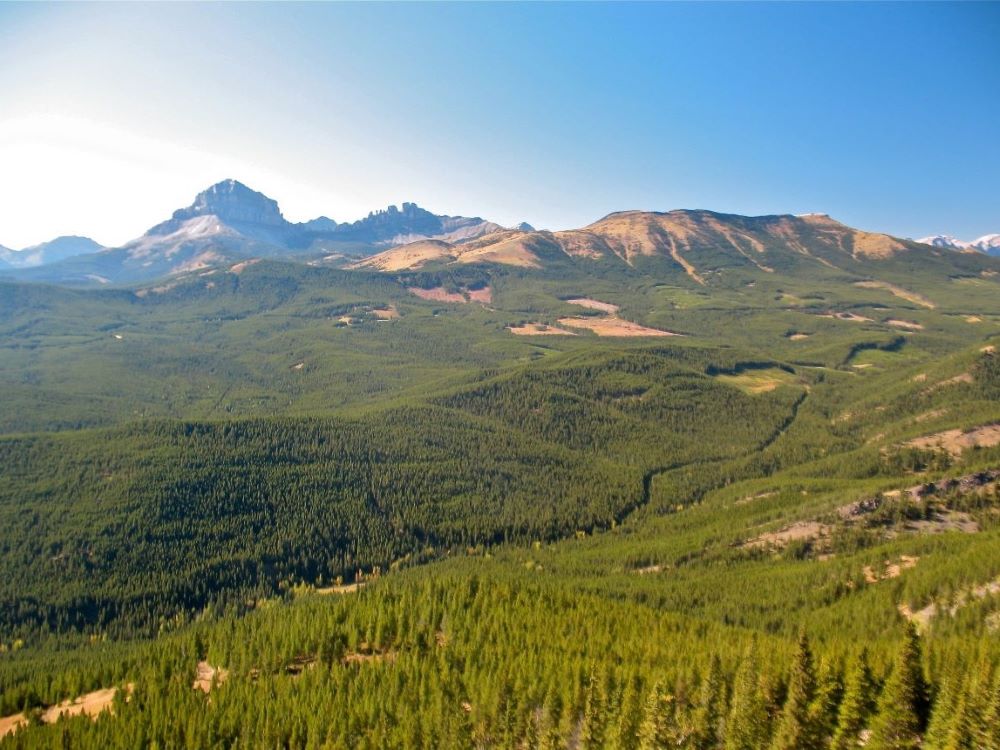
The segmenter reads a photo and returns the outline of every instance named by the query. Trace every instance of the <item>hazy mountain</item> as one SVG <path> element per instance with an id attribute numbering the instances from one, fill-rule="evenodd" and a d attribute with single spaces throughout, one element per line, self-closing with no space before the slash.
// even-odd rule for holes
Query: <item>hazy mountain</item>
<path id="1" fill-rule="evenodd" d="M 16 251 L 0 246 L 0 264 L 15 268 L 30 268 L 60 261 L 74 256 L 97 252 L 105 249 L 100 244 L 89 238 L 80 236 L 62 236 L 53 240 Z"/>
<path id="2" fill-rule="evenodd" d="M 324 216 L 304 223 L 287 222 L 275 200 L 234 180 L 225 180 L 198 194 L 190 206 L 174 211 L 171 218 L 155 226 L 138 238 L 118 248 L 105 250 L 95 243 L 77 252 L 69 252 L 69 243 L 34 247 L 32 257 L 43 257 L 54 265 L 18 275 L 31 280 L 71 283 L 126 283 L 197 270 L 254 257 L 282 257 L 344 251 L 363 256 L 376 252 L 381 248 L 422 239 L 441 239 L 455 244 L 501 230 L 499 225 L 481 218 L 437 215 L 410 202 L 371 213 L 365 218 L 352 223 L 339 223 Z M 6 256 L 0 256 L 8 265 L 27 268 L 41 263 L 14 263 Z"/>

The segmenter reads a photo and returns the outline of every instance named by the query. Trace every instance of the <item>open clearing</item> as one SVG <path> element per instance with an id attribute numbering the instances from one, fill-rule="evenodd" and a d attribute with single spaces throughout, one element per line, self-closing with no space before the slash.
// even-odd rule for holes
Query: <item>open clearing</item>
<path id="1" fill-rule="evenodd" d="M 326 595 L 337 594 L 342 595 L 356 592 L 365 585 L 362 581 L 353 583 L 320 588 L 315 588 L 315 593 L 321 595 Z"/>
<path id="2" fill-rule="evenodd" d="M 924 329 L 923 325 L 916 322 L 897 319 L 889 319 L 885 321 L 887 325 L 908 330 L 918 331 Z"/>
<path id="3" fill-rule="evenodd" d="M 425 289 L 417 287 L 409 287 L 408 291 L 418 297 L 425 300 L 433 301 L 457 303 L 466 303 L 467 299 L 463 294 L 456 292 L 448 292 L 442 287 L 437 287 L 430 289 Z"/>
<path id="4" fill-rule="evenodd" d="M 392 320 L 400 318 L 400 314 L 394 305 L 387 306 L 389 307 L 378 309 L 373 309 L 374 315 L 380 320 Z"/>
<path id="5" fill-rule="evenodd" d="M 468 290 L 467 294 L 470 301 L 485 304 L 492 303 L 492 291 L 491 287 L 487 286 L 482 288 L 473 290 Z"/>
<path id="6" fill-rule="evenodd" d="M 800 521 L 778 531 L 766 533 L 746 542 L 744 546 L 749 548 L 784 547 L 793 542 L 814 539 L 828 535 L 831 530 L 831 526 L 814 521 Z"/>
<path id="7" fill-rule="evenodd" d="M 62 702 L 54 706 L 49 707 L 39 714 L 41 721 L 48 724 L 54 724 L 63 717 L 73 717 L 83 715 L 96 719 L 103 711 L 110 710 L 118 690 L 117 686 L 91 692 Z M 15 731 L 23 725 L 27 724 L 28 720 L 23 712 L 15 715 L 0 717 L 0 738 Z M 130 683 L 127 687 L 127 692 L 130 696 L 135 685 Z"/>
<path id="8" fill-rule="evenodd" d="M 832 312 L 819 314 L 819 317 L 830 318 L 850 322 L 860 323 L 869 322 L 873 322 L 872 318 L 849 312 Z"/>
<path id="9" fill-rule="evenodd" d="M 682 334 L 647 327 L 621 319 L 615 316 L 607 317 L 570 317 L 558 319 L 559 324 L 564 326 L 587 329 L 599 336 L 612 337 L 657 337 L 678 336 Z"/>
<path id="10" fill-rule="evenodd" d="M 967 587 L 956 592 L 950 599 L 950 604 L 946 601 L 932 601 L 921 609 L 913 610 L 907 603 L 903 603 L 898 606 L 898 610 L 902 616 L 914 623 L 921 629 L 926 629 L 934 618 L 941 614 L 946 613 L 953 617 L 957 614 L 960 609 L 975 601 L 1000 594 L 1000 578 L 986 583 Z"/>
<path id="11" fill-rule="evenodd" d="M 795 341 L 804 340 L 810 338 L 811 334 L 800 332 L 793 332 L 785 335 L 790 341 Z"/>
<path id="12" fill-rule="evenodd" d="M 565 300 L 567 303 L 584 307 L 590 309 L 597 310 L 609 314 L 614 314 L 620 309 L 618 305 L 612 304 L 589 298 L 574 298 Z"/>
<path id="13" fill-rule="evenodd" d="M 492 301 L 492 288 L 487 286 L 478 289 L 450 292 L 443 287 L 438 287 L 427 289 L 416 287 L 408 287 L 408 291 L 418 297 L 425 300 L 465 304 L 471 302 L 488 303 Z"/>
<path id="14" fill-rule="evenodd" d="M 924 296 L 910 290 L 885 282 L 872 280 L 857 282 L 853 285 L 863 288 L 876 289 L 881 289 L 889 292 L 895 296 L 915 304 L 931 309 L 935 307 L 934 303 Z"/>
<path id="15" fill-rule="evenodd" d="M 975 447 L 991 447 L 1000 444 L 1000 423 L 984 426 L 964 432 L 959 429 L 948 430 L 913 439 L 907 442 L 907 446 L 923 449 L 942 449 L 956 457 L 966 450 Z"/>
<path id="16" fill-rule="evenodd" d="M 919 557 L 913 556 L 902 555 L 897 562 L 885 561 L 883 569 L 881 573 L 871 566 L 865 566 L 863 572 L 866 582 L 872 584 L 882 580 L 892 579 L 897 578 L 901 575 L 903 570 L 914 568 L 919 561 Z"/>
<path id="17" fill-rule="evenodd" d="M 516 335 L 564 335 L 573 336 L 577 335 L 576 333 L 560 328 L 541 323 L 528 322 L 520 326 L 510 326 L 507 330 Z"/>
<path id="18" fill-rule="evenodd" d="M 719 381 L 738 388 L 743 391 L 753 395 L 772 391 L 782 385 L 792 385 L 797 381 L 794 375 L 778 368 L 768 368 L 757 370 L 748 370 L 735 375 L 721 374 L 716 376 Z"/>
<path id="19" fill-rule="evenodd" d="M 193 689 L 209 693 L 213 686 L 213 682 L 216 686 L 222 684 L 228 677 L 228 670 L 211 666 L 207 661 L 199 661 L 197 667 L 196 677 L 192 684 Z"/>

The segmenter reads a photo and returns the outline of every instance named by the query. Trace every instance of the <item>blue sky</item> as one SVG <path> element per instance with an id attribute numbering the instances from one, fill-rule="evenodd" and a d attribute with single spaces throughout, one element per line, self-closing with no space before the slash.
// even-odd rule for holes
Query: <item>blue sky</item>
<path id="1" fill-rule="evenodd" d="M 381 206 L 410 199 L 433 210 L 556 229 L 584 225 L 615 209 L 705 208 L 746 214 L 824 212 L 855 226 L 914 237 L 945 231 L 967 240 L 1000 228 L 1000 3 L 801 4 L 407 4 L 276 5 L 0 4 L 0 244 L 18 247 L 73 231 L 113 245 L 138 235 L 213 181 L 232 176 L 272 196 L 292 221 L 323 214 L 349 221 Z"/>

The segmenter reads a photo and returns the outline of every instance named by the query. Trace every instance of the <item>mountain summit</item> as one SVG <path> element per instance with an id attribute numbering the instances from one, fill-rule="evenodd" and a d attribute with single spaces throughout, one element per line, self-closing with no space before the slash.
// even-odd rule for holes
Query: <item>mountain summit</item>
<path id="1" fill-rule="evenodd" d="M 182 221 L 200 216 L 213 215 L 226 222 L 257 224 L 284 228 L 288 223 L 281 214 L 277 202 L 233 179 L 227 179 L 212 186 L 197 195 L 192 205 L 174 212 L 172 219 Z"/>

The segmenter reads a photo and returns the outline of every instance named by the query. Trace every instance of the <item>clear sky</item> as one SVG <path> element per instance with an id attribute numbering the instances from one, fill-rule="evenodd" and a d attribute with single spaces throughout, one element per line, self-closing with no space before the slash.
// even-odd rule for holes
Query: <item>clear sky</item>
<path id="1" fill-rule="evenodd" d="M 409 199 L 433 210 L 555 229 L 581 226 L 617 209 L 703 208 L 744 214 L 826 212 L 851 225 L 914 237 L 941 232 L 967 239 L 1000 230 L 1000 3 L 784 4 L 215 4 L 0 4 L 0 244 L 16 248 L 68 233 L 86 234 L 105 244 L 119 244 L 140 234 L 213 182 L 232 176 L 278 200 L 287 218 L 297 221 L 324 214 L 339 221 L 356 219 L 373 209 Z"/>

